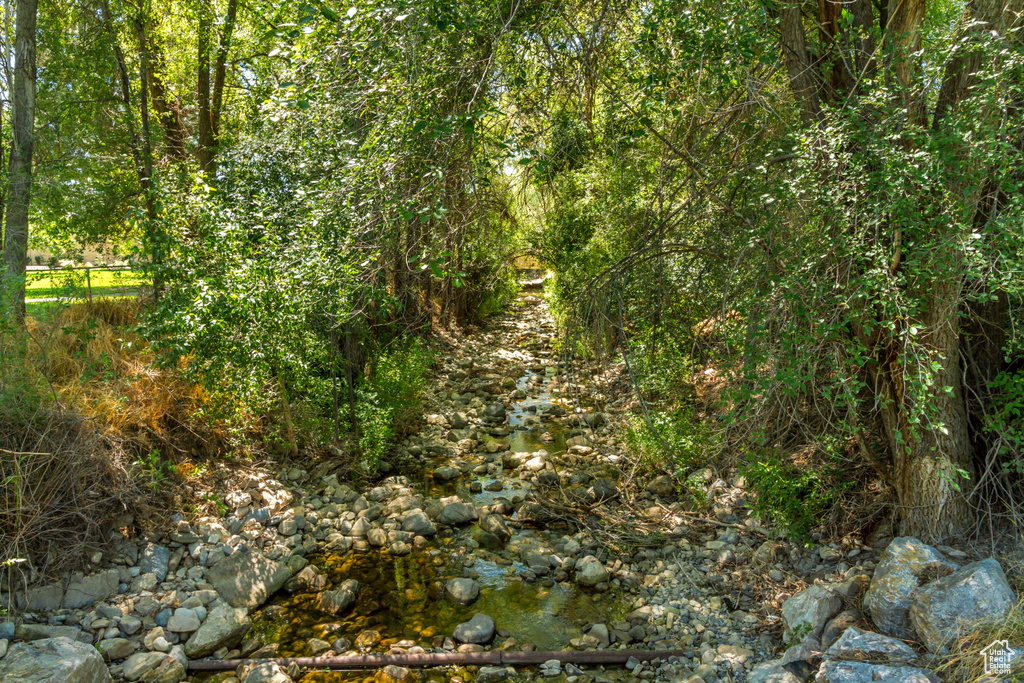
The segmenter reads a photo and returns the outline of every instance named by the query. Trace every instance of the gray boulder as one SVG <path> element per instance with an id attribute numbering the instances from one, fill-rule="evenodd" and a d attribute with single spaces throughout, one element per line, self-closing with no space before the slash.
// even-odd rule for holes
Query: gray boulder
<path id="1" fill-rule="evenodd" d="M 940 679 L 929 671 L 919 668 L 907 666 L 896 667 L 860 662 L 832 660 L 826 660 L 821 666 L 815 679 L 816 683 L 941 683 Z"/>
<path id="2" fill-rule="evenodd" d="M 126 680 L 133 683 L 139 680 L 148 673 L 156 669 L 168 659 L 168 654 L 161 652 L 141 652 L 133 655 L 126 660 L 122 666 L 122 671 Z"/>
<path id="3" fill-rule="evenodd" d="M 402 530 L 416 535 L 425 536 L 432 536 L 436 534 L 436 528 L 429 518 L 426 513 L 421 510 L 413 510 L 405 515 L 402 521 Z"/>
<path id="4" fill-rule="evenodd" d="M 851 626 L 843 634 L 825 653 L 826 658 L 835 660 L 858 661 L 896 665 L 912 665 L 917 663 L 918 658 L 914 650 L 901 641 L 891 637 L 862 630 Z"/>
<path id="5" fill-rule="evenodd" d="M 256 551 L 244 552 L 239 550 L 207 570 L 206 579 L 226 602 L 232 606 L 252 610 L 261 605 L 287 582 L 291 575 L 291 570 L 285 564 L 272 561 Z"/>
<path id="6" fill-rule="evenodd" d="M 781 660 L 772 660 L 754 666 L 749 673 L 747 679 L 748 683 L 803 683 L 803 679 L 797 676 L 787 669 Z"/>
<path id="7" fill-rule="evenodd" d="M 96 649 L 99 650 L 107 661 L 114 661 L 124 659 L 132 655 L 135 651 L 135 646 L 129 639 L 119 637 L 105 639 L 96 644 Z"/>
<path id="8" fill-rule="evenodd" d="M 449 423 L 453 429 L 465 429 L 469 424 L 467 414 L 460 412 L 455 412 L 449 416 Z"/>
<path id="9" fill-rule="evenodd" d="M 21 683 L 109 683 L 112 679 L 100 654 L 94 647 L 66 638 L 60 637 L 14 644 L 0 663 L 0 680 Z"/>
<path id="10" fill-rule="evenodd" d="M 79 641 L 89 636 L 77 626 L 72 626 L 41 624 L 22 624 L 15 627 L 14 639 L 30 641 L 54 638 L 65 638 Z"/>
<path id="11" fill-rule="evenodd" d="M 507 542 L 511 537 L 511 531 L 502 517 L 496 514 L 489 514 L 482 517 L 478 522 L 478 526 L 483 530 L 499 538 L 503 542 Z"/>
<path id="12" fill-rule="evenodd" d="M 138 561 L 138 565 L 143 573 L 150 573 L 154 574 L 159 582 L 164 581 L 167 575 L 170 557 L 170 550 L 166 547 L 154 544 L 148 544 L 143 550 Z"/>
<path id="13" fill-rule="evenodd" d="M 879 631 L 896 638 L 909 639 L 913 637 L 909 614 L 912 601 L 912 593 L 922 584 L 953 572 L 959 567 L 948 560 L 936 549 L 912 537 L 900 537 L 893 540 L 883 554 L 875 571 L 868 590 L 864 597 L 863 604 Z"/>
<path id="14" fill-rule="evenodd" d="M 1016 602 L 1016 598 L 1006 579 L 1003 569 L 995 559 L 989 558 L 966 566 L 913 592 L 909 616 L 914 629 L 931 652 L 944 653 L 948 645 L 959 636 L 978 624 L 985 622 L 1000 622 L 1011 611 Z"/>
<path id="15" fill-rule="evenodd" d="M 317 599 L 317 606 L 320 610 L 333 615 L 343 611 L 354 605 L 358 597 L 361 587 L 360 583 L 354 579 L 349 579 L 342 582 L 338 589 L 325 591 L 318 594 Z"/>
<path id="16" fill-rule="evenodd" d="M 608 581 L 609 576 L 608 572 L 598 559 L 592 555 L 588 555 L 577 562 L 575 566 L 575 580 L 580 586 L 593 587 L 600 583 Z"/>
<path id="17" fill-rule="evenodd" d="M 459 642 L 484 645 L 491 641 L 495 632 L 495 623 L 493 619 L 487 615 L 482 613 L 477 613 L 467 622 L 463 622 L 456 627 L 453 634 L 454 639 Z"/>
<path id="18" fill-rule="evenodd" d="M 480 668 L 476 678 L 476 683 L 499 683 L 515 676 L 517 671 L 512 667 L 484 666 Z"/>
<path id="19" fill-rule="evenodd" d="M 503 420 L 506 416 L 506 409 L 503 404 L 495 402 L 486 406 L 484 410 L 484 416 L 493 420 Z"/>
<path id="20" fill-rule="evenodd" d="M 476 601 L 480 594 L 480 586 L 478 582 L 472 579 L 466 578 L 455 578 L 448 581 L 446 585 L 446 592 L 454 601 L 464 606 L 469 605 Z"/>
<path id="21" fill-rule="evenodd" d="M 292 683 L 292 679 L 276 662 L 270 662 L 256 665 L 249 669 L 241 679 L 241 683 Z"/>
<path id="22" fill-rule="evenodd" d="M 15 602 L 18 608 L 22 610 L 36 612 L 46 612 L 55 611 L 60 608 L 64 598 L 64 589 L 62 584 L 57 583 L 34 587 L 24 591 L 18 591 L 15 595 Z M 8 596 L 0 595 L 0 607 L 8 607 L 9 600 Z"/>
<path id="23" fill-rule="evenodd" d="M 821 585 L 814 585 L 787 599 L 782 605 L 782 614 L 784 629 L 784 641 L 788 643 L 798 642 L 809 635 L 819 639 L 826 623 L 842 609 L 843 600 L 831 590 Z"/>
<path id="24" fill-rule="evenodd" d="M 191 636 L 184 645 L 184 652 L 190 658 L 199 658 L 207 656 L 223 646 L 233 646 L 239 642 L 251 626 L 251 621 L 245 608 L 236 608 L 223 604 L 210 611 L 206 619 L 202 624 Z"/>
<path id="25" fill-rule="evenodd" d="M 450 525 L 455 525 L 466 524 L 473 521 L 477 518 L 477 514 L 473 507 L 465 503 L 459 502 L 455 502 L 445 505 L 442 509 L 438 519 L 439 523 Z"/>
<path id="26" fill-rule="evenodd" d="M 75 579 L 68 584 L 63 600 L 63 607 L 69 609 L 77 609 L 100 601 L 117 592 L 119 581 L 119 573 L 117 569 L 110 569 L 92 575 Z"/>
<path id="27" fill-rule="evenodd" d="M 459 478 L 462 474 L 461 470 L 455 467 L 449 466 L 443 466 L 435 469 L 432 474 L 435 479 L 446 482 Z"/>

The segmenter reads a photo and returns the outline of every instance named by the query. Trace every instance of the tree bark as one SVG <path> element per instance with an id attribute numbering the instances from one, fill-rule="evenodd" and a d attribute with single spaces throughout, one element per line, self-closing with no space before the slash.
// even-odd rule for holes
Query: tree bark
<path id="1" fill-rule="evenodd" d="M 212 23 L 212 8 L 208 0 L 200 4 L 198 32 L 197 98 L 198 104 L 198 158 L 200 169 L 206 173 L 208 179 L 212 179 L 214 171 L 214 141 L 211 107 L 210 59 Z"/>
<path id="2" fill-rule="evenodd" d="M 211 125 L 214 145 L 219 146 L 220 140 L 220 122 L 223 104 L 223 94 L 226 77 L 226 65 L 236 17 L 237 7 L 237 0 L 229 0 L 227 10 L 223 32 L 219 43 L 216 61 L 212 100 Z"/>
<path id="3" fill-rule="evenodd" d="M 792 91 L 797 101 L 802 123 L 805 127 L 817 122 L 820 112 L 820 107 L 814 70 L 811 65 L 806 44 L 806 37 L 803 25 L 799 0 L 789 0 L 782 8 L 780 14 L 780 47 L 787 70 Z"/>
<path id="4" fill-rule="evenodd" d="M 148 17 L 140 15 L 137 23 L 140 63 L 139 71 L 140 79 L 140 122 L 141 126 L 140 147 L 141 156 L 140 185 L 143 191 L 146 210 L 146 224 L 145 228 L 153 271 L 153 288 L 154 298 L 159 298 L 163 289 L 163 276 L 161 270 L 163 262 L 163 241 L 158 224 L 152 153 L 152 140 L 149 116 L 148 94 L 149 90 L 148 82 L 149 62 L 147 31 Z"/>
<path id="5" fill-rule="evenodd" d="M 4 288 L 11 296 L 8 313 L 16 323 L 23 325 L 26 316 L 24 279 L 26 273 L 30 199 L 31 195 L 36 85 L 36 46 L 37 0 L 18 0 L 16 10 L 15 67 L 12 91 L 12 143 L 10 159 L 9 190 L 4 244 L 5 276 Z"/>
<path id="6" fill-rule="evenodd" d="M 889 44 L 887 56 L 891 61 L 909 121 L 922 126 L 926 125 L 925 104 L 920 81 L 920 70 L 916 53 L 921 48 L 921 27 L 924 17 L 926 5 L 925 0 L 889 0 L 888 14 L 890 18 L 886 38 Z"/>
<path id="7" fill-rule="evenodd" d="M 927 332 L 921 344 L 928 354 L 925 358 L 912 359 L 901 353 L 902 339 L 890 338 L 880 359 L 881 416 L 893 464 L 894 480 L 901 523 L 901 534 L 915 536 L 927 542 L 939 542 L 964 533 L 974 520 L 974 511 L 968 497 L 975 479 L 968 433 L 968 423 L 960 364 L 960 334 L 958 310 L 960 279 L 952 276 L 936 286 L 929 309 L 920 322 Z M 935 384 L 927 406 L 919 406 L 906 391 L 907 384 L 930 381 Z M 919 424 L 912 424 L 915 413 L 925 414 Z"/>
<path id="8" fill-rule="evenodd" d="M 178 108 L 170 103 L 167 90 L 162 75 L 166 68 L 166 57 L 161 46 L 152 38 L 152 31 L 148 31 L 148 47 L 150 67 L 147 74 L 150 87 L 150 93 L 157 121 L 163 129 L 167 155 L 171 158 L 177 160 L 183 160 L 186 156 L 186 150 L 185 141 L 188 135 L 181 118 Z"/>

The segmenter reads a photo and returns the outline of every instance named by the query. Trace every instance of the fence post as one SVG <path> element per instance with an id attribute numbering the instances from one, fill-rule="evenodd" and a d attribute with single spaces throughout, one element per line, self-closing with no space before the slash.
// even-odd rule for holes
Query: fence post
<path id="1" fill-rule="evenodd" d="M 90 269 L 86 267 L 85 271 L 87 283 L 87 291 L 88 301 L 91 305 L 92 301 L 92 295 L 91 284 Z"/>

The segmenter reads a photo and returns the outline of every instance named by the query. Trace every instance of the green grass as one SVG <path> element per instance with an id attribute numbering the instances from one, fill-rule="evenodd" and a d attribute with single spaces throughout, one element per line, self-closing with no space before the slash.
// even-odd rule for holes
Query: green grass
<path id="1" fill-rule="evenodd" d="M 69 271 L 30 271 L 27 275 L 26 295 L 27 299 L 56 297 L 77 298 L 85 297 L 87 292 L 85 271 L 79 270 Z M 141 271 L 123 270 L 91 270 L 89 276 L 93 296 L 110 296 L 134 293 L 140 286 L 149 283 Z"/>

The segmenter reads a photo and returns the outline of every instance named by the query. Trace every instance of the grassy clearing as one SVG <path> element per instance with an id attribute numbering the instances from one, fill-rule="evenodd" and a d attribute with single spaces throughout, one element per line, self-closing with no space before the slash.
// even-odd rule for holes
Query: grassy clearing
<path id="1" fill-rule="evenodd" d="M 80 298 L 86 295 L 87 285 L 85 271 L 79 270 L 56 271 L 30 271 L 27 275 L 26 298 Z M 141 271 L 129 270 L 97 270 L 89 271 L 89 281 L 91 285 L 93 296 L 105 296 L 122 295 L 136 292 L 142 286 L 148 284 L 148 280 Z"/>

